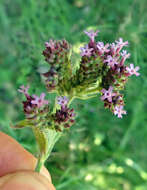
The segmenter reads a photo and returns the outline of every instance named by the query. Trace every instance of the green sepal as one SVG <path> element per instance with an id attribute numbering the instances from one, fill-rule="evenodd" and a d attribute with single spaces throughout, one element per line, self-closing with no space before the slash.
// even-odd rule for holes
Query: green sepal
<path id="1" fill-rule="evenodd" d="M 19 129 L 26 127 L 33 127 L 34 125 L 34 124 L 31 120 L 25 119 L 19 122 L 15 125 L 13 125 L 15 126 L 11 125 L 12 128 Z"/>

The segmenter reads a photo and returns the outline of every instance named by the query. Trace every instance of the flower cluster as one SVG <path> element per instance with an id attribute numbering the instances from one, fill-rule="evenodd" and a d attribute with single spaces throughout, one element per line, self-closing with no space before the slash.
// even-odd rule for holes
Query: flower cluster
<path id="1" fill-rule="evenodd" d="M 29 95 L 28 91 L 29 87 L 30 86 L 26 86 L 26 88 L 23 84 L 18 91 L 24 94 L 26 98 L 26 99 L 23 103 L 24 112 L 28 121 L 33 121 L 33 123 L 36 127 L 38 126 L 45 127 L 49 128 L 54 129 L 57 131 L 62 131 L 62 128 L 69 128 L 73 124 L 75 120 L 74 121 L 75 116 L 74 109 L 70 109 L 68 106 L 68 104 L 69 102 L 67 97 L 65 96 L 62 97 L 62 96 L 57 97 L 57 104 L 60 105 L 60 109 L 55 110 L 55 112 L 51 113 L 48 106 L 49 102 L 43 98 L 45 98 L 45 93 L 41 93 L 40 97 L 36 95 Z M 49 124 L 50 126 L 47 125 Z"/>
<path id="2" fill-rule="evenodd" d="M 104 103 L 105 108 L 109 108 L 112 112 L 120 118 L 122 118 L 122 114 L 126 114 L 126 110 L 125 112 L 123 109 L 124 104 L 123 97 L 120 93 L 119 95 L 119 92 L 113 92 L 113 88 L 111 85 L 108 90 L 104 89 L 101 90 L 102 93 L 101 100 L 105 102 Z"/>
<path id="3" fill-rule="evenodd" d="M 61 96 L 57 98 L 57 102 L 60 106 L 60 109 L 56 110 L 56 112 L 54 116 L 55 124 L 56 131 L 57 130 L 62 131 L 62 127 L 66 128 L 70 128 L 73 123 L 75 122 L 75 118 L 74 120 L 75 116 L 74 109 L 72 108 L 73 109 L 68 108 L 68 99 L 65 95 L 64 97 Z"/>
<path id="4" fill-rule="evenodd" d="M 67 41 L 65 40 L 60 41 L 56 41 L 50 40 L 50 41 L 45 43 L 45 45 L 46 49 L 43 52 L 44 58 L 45 56 L 45 60 L 49 65 L 50 67 L 48 72 L 47 72 L 42 75 L 46 78 L 45 83 L 46 81 L 46 86 L 49 92 L 58 90 L 60 85 L 64 79 L 64 77 L 68 74 L 70 74 L 70 67 L 71 66 L 67 65 L 69 53 L 70 47 Z"/>
<path id="5" fill-rule="evenodd" d="M 46 87 L 48 92 L 56 92 L 57 96 L 53 110 L 50 109 L 49 103 L 45 98 L 45 93 L 41 93 L 40 96 L 28 94 L 29 86 L 22 85 L 18 91 L 24 94 L 26 99 L 23 103 L 23 107 L 26 118 L 18 123 L 14 128 L 20 128 L 28 126 L 32 128 L 38 143 L 39 151 L 39 157 L 37 166 L 35 171 L 40 171 L 41 166 L 50 154 L 54 145 L 61 135 L 63 130 L 71 127 L 75 121 L 75 114 L 74 109 L 69 108 L 70 103 L 75 98 L 86 99 L 97 96 L 99 93 L 101 96 L 100 100 L 104 102 L 104 107 L 110 109 L 111 112 L 119 118 L 127 112 L 124 109 L 124 103 L 123 96 L 120 91 L 123 90 L 128 78 L 133 75 L 139 76 L 141 74 L 138 73 L 139 67 L 135 67 L 131 62 L 130 66 L 125 65 L 126 60 L 130 58 L 130 53 L 122 49 L 128 45 L 128 41 L 124 41 L 120 38 L 111 44 L 100 41 L 97 42 L 95 39 L 99 31 L 83 31 L 90 38 L 89 43 L 80 48 L 80 52 L 81 58 L 78 66 L 72 62 L 72 58 L 69 43 L 65 40 L 59 41 L 51 40 L 45 43 L 45 49 L 43 52 L 45 59 L 49 66 L 48 71 L 42 74 L 44 76 Z"/>
<path id="6" fill-rule="evenodd" d="M 36 118 L 38 114 L 41 110 L 41 113 L 44 109 L 45 105 L 48 105 L 49 102 L 43 98 L 45 98 L 45 93 L 42 93 L 39 98 L 37 95 L 31 95 L 33 96 L 29 95 L 28 91 L 29 87 L 30 86 L 26 86 L 26 88 L 23 84 L 18 91 L 24 94 L 26 98 L 25 102 L 24 100 L 23 103 L 24 112 L 27 118 L 32 119 Z"/>
<path id="7" fill-rule="evenodd" d="M 122 50 L 123 48 L 124 47 L 128 45 L 128 41 L 123 41 L 122 37 L 120 38 L 113 43 L 111 44 L 105 44 L 102 42 L 97 42 L 96 43 L 95 38 L 98 32 L 90 31 L 85 32 L 85 33 L 90 39 L 89 43 L 84 46 L 85 47 L 80 48 L 81 52 L 81 62 L 79 72 L 79 77 L 83 82 L 86 79 L 90 81 L 93 79 L 93 82 L 100 77 L 101 77 L 99 84 L 99 88 L 101 88 L 100 94 L 101 93 L 102 95 L 100 100 L 104 101 L 104 106 L 109 109 L 116 115 L 120 118 L 122 118 L 122 114 L 126 114 L 126 110 L 123 110 L 124 103 L 123 99 L 123 95 L 120 94 L 120 90 L 123 90 L 125 84 L 128 79 L 129 76 L 134 75 L 138 76 L 141 75 L 137 72 L 139 69 L 138 65 L 136 68 L 132 63 L 129 67 L 124 64 L 126 60 L 130 57 L 130 52 L 129 54 L 126 50 Z"/>
<path id="8" fill-rule="evenodd" d="M 24 112 L 27 118 L 31 119 L 36 117 L 38 122 L 45 121 L 44 125 L 50 125 L 58 131 L 62 131 L 63 128 L 69 128 L 74 122 L 75 115 L 74 110 L 69 108 L 69 102 L 68 98 L 72 99 L 77 98 L 85 99 L 90 98 L 100 93 L 101 95 L 101 99 L 104 103 L 104 107 L 110 109 L 111 112 L 121 118 L 123 114 L 127 114 L 124 108 L 124 104 L 123 95 L 119 92 L 124 89 L 124 87 L 129 77 L 133 75 L 139 76 L 141 74 L 138 73 L 139 67 L 135 67 L 131 62 L 130 66 L 125 65 L 126 60 L 130 58 L 130 54 L 123 48 L 128 46 L 128 41 L 125 41 L 121 38 L 112 43 L 108 43 L 104 44 L 104 42 L 95 40 L 96 36 L 98 35 L 99 31 L 95 31 L 89 30 L 91 31 L 83 31 L 89 38 L 89 43 L 80 48 L 80 52 L 81 58 L 78 68 L 74 66 L 71 60 L 70 52 L 70 47 L 69 43 L 65 40 L 59 41 L 51 40 L 45 43 L 45 49 L 43 53 L 45 60 L 49 65 L 49 69 L 46 73 L 42 73 L 45 78 L 45 82 L 48 92 L 56 92 L 58 96 L 57 100 L 58 108 L 60 105 L 60 109 L 56 109 L 55 111 L 51 112 L 48 105 L 48 101 L 44 99 L 45 97 L 45 93 L 42 93 L 39 97 L 35 95 L 30 96 L 28 92 L 29 86 L 25 87 L 23 86 L 18 90 L 25 95 L 27 101 L 23 101 Z M 45 113 L 43 117 L 40 114 Z"/>

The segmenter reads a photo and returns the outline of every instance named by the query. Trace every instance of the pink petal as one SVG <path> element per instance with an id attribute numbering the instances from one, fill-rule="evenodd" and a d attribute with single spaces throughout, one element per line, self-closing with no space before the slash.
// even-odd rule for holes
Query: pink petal
<path id="1" fill-rule="evenodd" d="M 134 69 L 134 64 L 130 64 L 130 69 Z"/>
<path id="2" fill-rule="evenodd" d="M 114 91 L 113 90 L 113 87 L 111 85 L 108 90 L 110 92 Z"/>
<path id="3" fill-rule="evenodd" d="M 109 97 L 107 98 L 109 102 L 112 102 L 112 97 Z"/>
<path id="4" fill-rule="evenodd" d="M 137 72 L 136 73 L 135 71 L 135 75 L 138 76 L 141 74 Z"/>
<path id="5" fill-rule="evenodd" d="M 118 113 L 118 118 L 122 118 L 122 117 L 121 113 Z"/>
<path id="6" fill-rule="evenodd" d="M 45 99 L 43 103 L 46 104 L 48 104 L 50 102 L 46 100 Z"/>
<path id="7" fill-rule="evenodd" d="M 38 96 L 34 94 L 32 95 L 35 99 L 38 98 Z"/>
<path id="8" fill-rule="evenodd" d="M 102 97 L 101 95 L 101 100 L 107 99 L 106 98 L 104 94 Z"/>
<path id="9" fill-rule="evenodd" d="M 45 95 L 45 93 L 41 93 L 40 98 L 42 101 L 44 99 Z"/>
<path id="10" fill-rule="evenodd" d="M 141 68 L 138 66 L 134 69 L 137 71 Z"/>
<path id="11" fill-rule="evenodd" d="M 105 89 L 102 89 L 101 92 L 104 93 L 108 90 Z"/>
<path id="12" fill-rule="evenodd" d="M 31 103 L 34 104 L 38 104 L 38 101 L 36 100 L 32 100 Z"/>

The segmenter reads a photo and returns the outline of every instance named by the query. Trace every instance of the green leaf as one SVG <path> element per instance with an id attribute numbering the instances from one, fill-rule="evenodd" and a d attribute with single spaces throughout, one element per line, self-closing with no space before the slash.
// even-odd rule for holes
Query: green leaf
<path id="1" fill-rule="evenodd" d="M 13 125 L 15 126 L 11 125 L 12 128 L 19 129 L 26 127 L 33 127 L 34 125 L 30 120 L 26 119 L 23 120 L 19 122 L 15 125 Z"/>
<path id="2" fill-rule="evenodd" d="M 41 130 L 38 128 L 33 127 L 33 131 L 35 135 L 36 139 L 37 142 L 39 147 L 40 157 L 42 157 L 43 160 L 45 160 L 49 157 L 52 150 L 55 144 L 60 137 L 62 133 L 60 132 L 58 132 L 52 129 L 43 129 Z"/>
<path id="3" fill-rule="evenodd" d="M 33 127 L 33 131 L 36 138 L 37 143 L 38 143 L 40 155 L 42 156 L 46 155 L 47 149 L 47 140 L 43 131 L 36 127 L 37 128 Z"/>

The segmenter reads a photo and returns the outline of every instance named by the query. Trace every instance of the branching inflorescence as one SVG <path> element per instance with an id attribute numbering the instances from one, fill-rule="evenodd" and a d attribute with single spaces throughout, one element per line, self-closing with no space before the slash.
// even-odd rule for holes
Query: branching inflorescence
<path id="1" fill-rule="evenodd" d="M 48 93 L 57 93 L 54 109 L 51 111 L 49 103 L 45 98 L 45 93 L 42 93 L 39 98 L 37 95 L 29 95 L 28 91 L 29 87 L 20 86 L 19 92 L 25 94 L 26 100 L 23 102 L 24 112 L 27 118 L 19 123 L 14 127 L 19 128 L 26 126 L 32 127 L 36 137 L 40 149 L 39 162 L 40 163 L 45 161 L 49 155 L 54 144 L 65 129 L 70 128 L 75 121 L 75 114 L 73 109 L 69 108 L 69 106 L 73 99 L 77 98 L 82 99 L 86 99 L 94 97 L 99 94 L 101 95 L 100 99 L 104 102 L 104 107 L 110 109 L 111 112 L 119 118 L 122 118 L 122 115 L 127 113 L 124 109 L 124 103 L 123 96 L 120 91 L 122 91 L 128 79 L 132 75 L 140 76 L 139 72 L 138 74 L 139 67 L 134 67 L 133 63 L 129 66 L 125 65 L 126 60 L 130 58 L 130 53 L 122 49 L 128 45 L 128 41 L 124 42 L 122 38 L 120 38 L 113 43 L 109 44 L 100 41 L 96 42 L 95 38 L 98 34 L 99 30 L 95 32 L 91 30 L 92 31 L 83 31 L 90 39 L 88 44 L 80 48 L 80 53 L 81 59 L 78 67 L 71 61 L 71 47 L 66 40 L 59 41 L 51 40 L 45 43 L 45 49 L 43 52 L 45 59 L 49 66 L 48 71 L 42 74 Z M 41 165 L 37 165 L 38 172 Z"/>

